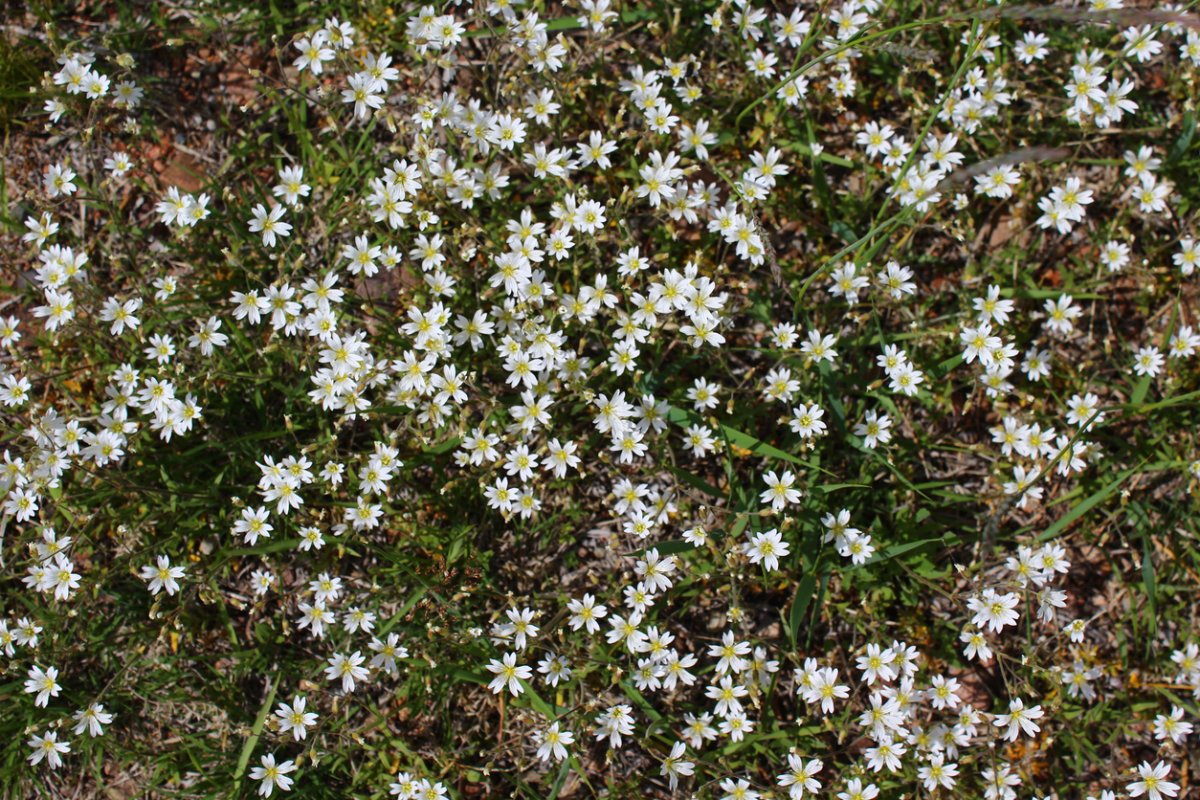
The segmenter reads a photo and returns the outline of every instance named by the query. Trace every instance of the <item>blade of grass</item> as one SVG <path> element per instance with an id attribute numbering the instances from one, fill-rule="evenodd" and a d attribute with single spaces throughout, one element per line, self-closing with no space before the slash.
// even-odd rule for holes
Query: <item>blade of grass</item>
<path id="1" fill-rule="evenodd" d="M 265 701 L 259 711 L 250 733 L 242 748 L 234 774 L 235 786 L 240 784 L 242 776 L 245 772 L 250 759 L 262 733 L 268 715 L 274 701 L 278 685 L 278 677 L 271 679 Z"/>

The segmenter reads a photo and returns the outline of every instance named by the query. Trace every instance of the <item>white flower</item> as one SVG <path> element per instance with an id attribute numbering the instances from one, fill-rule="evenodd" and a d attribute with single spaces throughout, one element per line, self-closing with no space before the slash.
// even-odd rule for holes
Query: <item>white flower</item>
<path id="1" fill-rule="evenodd" d="M 888 414 L 882 414 L 873 409 L 866 411 L 863 422 L 855 425 L 854 433 L 864 438 L 863 445 L 871 450 L 881 443 L 885 444 L 891 440 L 891 434 L 890 427 L 892 422 Z"/>
<path id="2" fill-rule="evenodd" d="M 831 273 L 832 284 L 829 290 L 831 295 L 844 297 L 848 304 L 853 305 L 857 303 L 859 298 L 858 293 L 870 285 L 869 277 L 856 275 L 857 267 L 853 262 L 846 262 Z"/>
<path id="3" fill-rule="evenodd" d="M 1018 613 L 1015 609 L 1021 600 L 1016 593 L 999 594 L 994 589 L 988 588 L 979 595 L 968 599 L 968 609 L 974 612 L 972 623 L 978 627 L 987 627 L 994 632 L 999 632 L 1006 626 L 1015 625 L 1018 619 Z"/>
<path id="4" fill-rule="evenodd" d="M 381 669 L 391 675 L 398 675 L 398 670 L 395 659 L 402 659 L 410 657 L 408 649 L 399 643 L 399 635 L 395 633 L 388 633 L 386 641 L 374 638 L 369 645 L 370 649 L 376 653 L 369 665 L 372 669 Z"/>
<path id="5" fill-rule="evenodd" d="M 721 800 L 759 800 L 762 794 L 751 788 L 750 782 L 745 779 L 740 779 L 726 778 L 719 783 L 720 790 L 725 794 L 721 795 Z"/>
<path id="6" fill-rule="evenodd" d="M 353 692 L 357 681 L 364 681 L 370 676 L 367 668 L 361 666 L 366 659 L 359 651 L 355 651 L 349 655 L 336 653 L 328 659 L 328 665 L 325 669 L 327 680 L 332 681 L 341 680 L 343 693 Z"/>
<path id="7" fill-rule="evenodd" d="M 773 529 L 763 532 L 753 534 L 748 543 L 744 545 L 744 551 L 752 564 L 761 564 L 768 571 L 775 571 L 779 565 L 779 559 L 787 556 L 790 552 L 788 544 L 777 530 Z"/>
<path id="8" fill-rule="evenodd" d="M 673 746 L 671 752 L 664 760 L 661 766 L 660 774 L 668 777 L 670 787 L 673 792 L 677 788 L 679 776 L 691 776 L 694 772 L 694 762 L 684 759 L 686 743 L 676 742 Z"/>
<path id="9" fill-rule="evenodd" d="M 1149 800 L 1159 800 L 1163 797 L 1175 797 L 1179 791 L 1179 785 L 1166 780 L 1170 772 L 1170 765 L 1163 761 L 1159 761 L 1152 765 L 1147 762 L 1142 762 L 1137 769 L 1139 780 L 1125 786 L 1131 797 L 1139 797 L 1144 794 L 1148 796 Z"/>
<path id="10" fill-rule="evenodd" d="M 67 166 L 61 163 L 57 163 L 48 167 L 44 180 L 44 186 L 47 194 L 51 199 L 63 195 L 70 195 L 75 193 L 78 187 L 72 182 L 76 176 L 75 172 Z"/>
<path id="11" fill-rule="evenodd" d="M 797 503 L 801 500 L 800 490 L 793 488 L 795 477 L 791 471 L 784 471 L 780 476 L 774 471 L 768 471 L 764 477 L 764 481 L 768 488 L 761 493 L 760 499 L 763 503 L 770 502 L 774 510 L 781 511 L 786 505 Z"/>
<path id="12" fill-rule="evenodd" d="M 127 152 L 119 151 L 118 150 L 104 160 L 104 168 L 118 177 L 122 176 L 132 168 L 132 162 Z"/>
<path id="13" fill-rule="evenodd" d="M 751 647 L 749 643 L 736 641 L 733 631 L 725 631 L 720 644 L 709 645 L 708 656 L 719 659 L 715 670 L 722 675 L 728 672 L 740 673 L 747 668 L 747 662 L 743 657 L 751 652 Z"/>
<path id="14" fill-rule="evenodd" d="M 792 753 L 787 756 L 789 771 L 777 777 L 777 781 L 780 786 L 788 788 L 789 797 L 793 800 L 800 800 L 806 792 L 814 794 L 820 791 L 821 784 L 814 776 L 823 769 L 823 763 L 821 759 L 810 759 L 806 761 L 799 755 Z"/>
<path id="15" fill-rule="evenodd" d="M 301 197 L 308 197 L 311 191 L 311 187 L 303 181 L 303 166 L 290 166 L 280 170 L 278 175 L 279 183 L 272 188 L 272 194 L 277 197 L 282 197 L 286 205 L 297 205 Z"/>
<path id="16" fill-rule="evenodd" d="M 1044 716 L 1044 712 L 1039 704 L 1026 708 L 1021 698 L 1011 699 L 1008 713 L 996 715 L 993 724 L 998 728 L 1008 728 L 1003 737 L 1010 741 L 1014 741 L 1022 730 L 1026 735 L 1033 737 L 1042 728 L 1034 721 Z"/>
<path id="17" fill-rule="evenodd" d="M 70 753 L 70 743 L 58 741 L 58 733 L 54 731 L 48 731 L 41 735 L 34 734 L 27 742 L 27 746 L 31 748 L 32 752 L 27 758 L 31 765 L 36 765 L 45 759 L 50 769 L 56 769 L 62 765 L 61 754 Z"/>
<path id="18" fill-rule="evenodd" d="M 351 75 L 347 80 L 348 88 L 342 91 L 342 99 L 344 103 L 354 103 L 355 118 L 364 119 L 370 115 L 371 111 L 382 107 L 384 100 L 383 96 L 378 93 L 384 85 L 368 72 L 361 72 Z"/>
<path id="19" fill-rule="evenodd" d="M 801 687 L 799 691 L 806 703 L 813 704 L 819 704 L 823 714 L 832 714 L 835 709 L 835 700 L 848 698 L 850 693 L 849 687 L 838 683 L 838 672 L 836 668 L 822 668 L 813 673 L 806 686 Z"/>
<path id="20" fill-rule="evenodd" d="M 802 438 L 807 439 L 825 434 L 826 426 L 822 419 L 825 411 L 815 404 L 809 405 L 802 404 L 793 409 L 791 418 L 788 423 L 790 428 Z"/>
<path id="21" fill-rule="evenodd" d="M 293 63 L 296 68 L 302 71 L 307 68 L 315 75 L 323 73 L 323 63 L 332 60 L 335 56 L 335 51 L 327 46 L 327 35 L 323 29 L 309 38 L 303 38 L 295 42 L 294 46 L 300 53 Z"/>
<path id="22" fill-rule="evenodd" d="M 944 760 L 945 756 L 941 753 L 936 753 L 930 757 L 927 764 L 919 768 L 918 777 L 923 783 L 926 791 L 933 792 L 940 788 L 953 789 L 958 773 L 958 764 L 951 763 L 947 764 Z"/>
<path id="23" fill-rule="evenodd" d="M 1135 355 L 1133 369 L 1137 375 L 1154 377 L 1158 375 L 1164 365 L 1165 360 L 1160 350 L 1153 346 L 1145 346 L 1138 349 Z"/>
<path id="24" fill-rule="evenodd" d="M 294 781 L 286 774 L 296 770 L 295 762 L 288 760 L 277 764 L 273 754 L 268 754 L 261 757 L 261 765 L 251 769 L 249 777 L 253 780 L 262 782 L 258 790 L 258 794 L 268 798 L 276 787 L 281 791 L 289 791 Z"/>
<path id="25" fill-rule="evenodd" d="M 1187 237 L 1180 240 L 1180 250 L 1172 255 L 1172 262 L 1180 268 L 1181 273 L 1185 276 L 1190 276 L 1200 264 L 1200 241 Z"/>
<path id="26" fill-rule="evenodd" d="M 104 705 L 97 703 L 92 703 L 85 709 L 76 712 L 73 717 L 76 723 L 72 730 L 75 735 L 82 735 L 85 729 L 91 737 L 99 737 L 104 733 L 103 726 L 111 723 L 114 715 L 104 710 Z"/>
<path id="27" fill-rule="evenodd" d="M 157 556 L 156 565 L 143 565 L 140 574 L 142 580 L 149 582 L 149 589 L 152 595 L 157 595 L 160 590 L 165 590 L 168 595 L 173 595 L 179 591 L 178 579 L 184 577 L 185 569 L 181 566 L 171 566 L 168 556 Z"/>
<path id="28" fill-rule="evenodd" d="M 248 221 L 249 231 L 254 232 L 261 232 L 263 244 L 268 247 L 275 247 L 278 237 L 285 237 L 290 235 L 292 227 L 289 223 L 282 222 L 281 219 L 285 212 L 285 207 L 281 205 L 276 205 L 268 212 L 262 204 L 257 204 L 252 211 L 254 217 Z"/>
<path id="29" fill-rule="evenodd" d="M 857 666 L 863 673 L 863 681 L 869 685 L 880 679 L 886 683 L 893 681 L 898 674 L 894 663 L 896 658 L 894 651 L 890 648 L 884 648 L 875 643 L 868 643 L 865 655 L 857 657 Z"/>
<path id="30" fill-rule="evenodd" d="M 539 732 L 539 746 L 536 754 L 542 761 L 548 761 L 552 757 L 557 761 L 561 761 L 567 757 L 568 753 L 566 746 L 574 743 L 575 739 L 572 731 L 560 729 L 560 723 L 556 721 L 550 725 L 543 731 Z"/>
<path id="31" fill-rule="evenodd" d="M 26 693 L 36 694 L 35 707 L 47 707 L 49 697 L 57 697 L 61 691 L 61 686 L 57 681 L 58 670 L 52 666 L 45 669 L 34 665 L 28 671 L 24 689 Z"/>
<path id="32" fill-rule="evenodd" d="M 488 685 L 493 693 L 499 694 L 507 687 L 509 691 L 514 697 L 519 695 L 525 690 L 520 681 L 530 679 L 532 675 L 532 668 L 525 665 L 517 665 L 516 661 L 517 657 L 516 653 L 505 653 L 500 660 L 491 660 L 486 669 L 496 675 Z"/>
<path id="33" fill-rule="evenodd" d="M 307 733 L 307 729 L 315 724 L 318 718 L 317 713 L 306 711 L 306 697 L 298 696 L 293 699 L 291 705 L 281 702 L 275 712 L 281 732 L 285 734 L 291 733 L 295 741 L 305 740 Z"/>

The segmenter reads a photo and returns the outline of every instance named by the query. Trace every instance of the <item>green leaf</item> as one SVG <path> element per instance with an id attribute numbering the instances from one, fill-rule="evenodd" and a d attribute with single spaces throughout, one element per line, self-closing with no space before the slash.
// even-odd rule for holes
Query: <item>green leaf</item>
<path id="1" fill-rule="evenodd" d="M 1151 634 L 1153 635 L 1157 627 L 1157 592 L 1156 577 L 1151 546 L 1151 537 L 1143 530 L 1142 538 L 1143 542 L 1142 572 L 1149 605 L 1151 624 Z"/>
<path id="2" fill-rule="evenodd" d="M 1189 110 L 1184 114 L 1181 135 L 1172 146 L 1168 154 L 1167 163 L 1170 167 L 1176 165 L 1188 151 L 1194 138 L 1197 124 L 1197 119 L 1195 110 Z"/>
<path id="3" fill-rule="evenodd" d="M 868 489 L 873 487 L 867 484 L 851 483 L 832 483 L 813 486 L 811 491 L 826 493 L 830 493 L 842 490 L 855 488 Z"/>
<path id="4" fill-rule="evenodd" d="M 454 678 L 460 682 L 473 683 L 486 686 L 490 683 L 489 679 L 479 674 L 471 672 L 465 669 L 451 665 L 439 665 L 435 671 L 441 675 Z"/>
<path id="5" fill-rule="evenodd" d="M 1152 645 L 1153 637 L 1157 630 L 1157 578 L 1153 555 L 1153 543 L 1150 532 L 1153 528 L 1153 523 L 1141 502 L 1134 501 L 1129 504 L 1128 512 L 1136 518 L 1135 530 L 1142 540 L 1142 562 L 1141 566 L 1143 587 L 1147 598 L 1148 626 L 1151 636 L 1147 638 L 1147 649 Z"/>
<path id="6" fill-rule="evenodd" d="M 792 643 L 797 641 L 799 630 L 806 612 L 815 592 L 816 586 L 816 580 L 814 572 L 809 572 L 802 577 L 797 587 L 789 613 L 789 627 Z"/>
<path id="7" fill-rule="evenodd" d="M 930 371 L 931 377 L 935 379 L 939 379 L 945 376 L 951 371 L 963 363 L 964 359 L 961 353 L 941 362 Z"/>
<path id="8" fill-rule="evenodd" d="M 1038 542 L 1054 538 L 1071 524 L 1097 505 L 1101 503 L 1117 491 L 1122 483 L 1138 471 L 1141 465 L 1122 472 L 1112 481 L 1075 506 L 1037 537 Z"/>
<path id="9" fill-rule="evenodd" d="M 828 153 L 822 152 L 814 158 L 819 161 L 853 169 L 856 166 L 854 162 L 842 157 Z M 810 144 L 798 141 L 784 141 L 779 143 L 782 147 L 791 149 L 802 155 L 812 157 L 813 155 L 812 148 Z"/>
<path id="10" fill-rule="evenodd" d="M 668 464 L 667 469 L 678 478 L 685 483 L 705 493 L 718 498 L 722 498 L 726 495 L 710 483 L 699 477 L 685 470 Z"/>
<path id="11" fill-rule="evenodd" d="M 840 220 L 835 220 L 830 226 L 831 230 L 844 242 L 849 243 L 857 240 L 858 236 L 848 224 Z M 823 170 L 819 172 L 823 177 Z"/>
<path id="12" fill-rule="evenodd" d="M 651 719 L 655 722 L 661 721 L 662 715 L 632 683 L 626 680 L 620 681 L 620 686 L 626 697 L 630 700 Z"/>
<path id="13" fill-rule="evenodd" d="M 521 697 L 526 697 L 531 707 L 539 713 L 551 720 L 556 719 L 558 715 L 553 706 L 545 701 L 537 692 L 533 687 L 532 682 L 526 681 L 522 681 L 525 691 Z"/>
<path id="14" fill-rule="evenodd" d="M 270 541 L 265 544 L 250 547 L 222 550 L 221 554 L 224 558 L 228 558 L 275 553 L 297 548 L 302 540 L 298 538 Z"/>
<path id="15" fill-rule="evenodd" d="M 259 711 L 249 736 L 246 740 L 240 753 L 234 776 L 235 782 L 240 782 L 241 777 L 244 773 L 261 734 L 275 697 L 278 685 L 276 677 L 270 682 L 266 699 Z"/>
<path id="16" fill-rule="evenodd" d="M 878 552 L 870 559 L 858 567 L 853 567 L 849 569 L 859 569 L 874 565 L 891 560 L 912 551 L 935 545 L 943 546 L 954 543 L 959 540 L 957 536 L 945 536 L 933 537 L 897 544 Z"/>
<path id="17" fill-rule="evenodd" d="M 548 800 L 556 800 L 564 785 L 568 774 L 571 768 L 571 762 L 568 760 L 564 760 L 561 765 L 556 776 L 550 792 L 548 796 Z"/>

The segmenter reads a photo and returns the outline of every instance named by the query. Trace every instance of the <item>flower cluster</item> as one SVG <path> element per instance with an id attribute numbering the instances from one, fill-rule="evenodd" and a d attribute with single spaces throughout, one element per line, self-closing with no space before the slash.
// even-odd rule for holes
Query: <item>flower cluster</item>
<path id="1" fill-rule="evenodd" d="M 460 786 L 505 774 L 499 794 L 604 776 L 614 792 L 736 800 L 828 794 L 851 800 L 918 792 L 1009 800 L 1028 794 L 1179 797 L 1200 689 L 1200 646 L 1185 626 L 1195 573 L 1182 566 L 1164 586 L 1155 568 L 1185 557 L 1157 528 L 1184 538 L 1187 492 L 1200 480 L 1192 404 L 1196 374 L 1194 204 L 1179 177 L 1190 132 L 1168 153 L 1119 129 L 1148 123 L 1178 86 L 1150 70 L 1200 68 L 1198 33 L 1176 21 L 1109 29 L 1113 0 L 1061 11 L 1110 34 L 1105 46 L 1067 32 L 1030 30 L 1039 15 L 1000 9 L 928 34 L 953 65 L 910 107 L 881 100 L 880 66 L 922 51 L 887 40 L 913 29 L 875 0 L 783 9 L 737 0 L 661 13 L 605 0 L 542 4 L 486 0 L 300 24 L 276 53 L 270 107 L 215 178 L 199 186 L 160 184 L 138 133 L 143 97 L 130 55 L 100 66 L 93 52 L 70 47 L 43 83 L 46 121 L 78 144 L 51 155 L 26 190 L 19 306 L 0 320 L 2 553 L 24 587 L 0 618 L 0 646 L 24 678 L 27 762 L 58 770 L 106 752 L 88 744 L 112 725 L 144 738 L 156 669 L 176 669 L 191 700 L 222 712 L 186 722 L 199 741 L 246 741 L 238 771 L 268 797 L 320 781 L 409 800 L 473 796 Z M 1123 714 L 1116 766 L 1069 778 L 1059 769 L 1074 725 L 1098 725 L 1107 699 Z M 1066 121 L 1056 130 L 1107 156 L 1079 158 L 1027 124 L 1031 109 Z M 1141 673 L 1120 665 L 1129 655 L 1122 614 L 1149 628 Z M 108 614 L 114 621 L 97 657 L 72 642 Z M 222 793 L 216 778 L 189 771 L 169 788 Z M 140 642 L 127 670 L 110 662 L 127 641 Z M 1180 431 L 1150 425 L 1160 410 L 1179 413 Z M 194 675 L 236 672 L 224 692 Z M 1070 527 L 1095 509 L 1096 531 Z M 430 755 L 452 739 L 462 752 Z"/>

